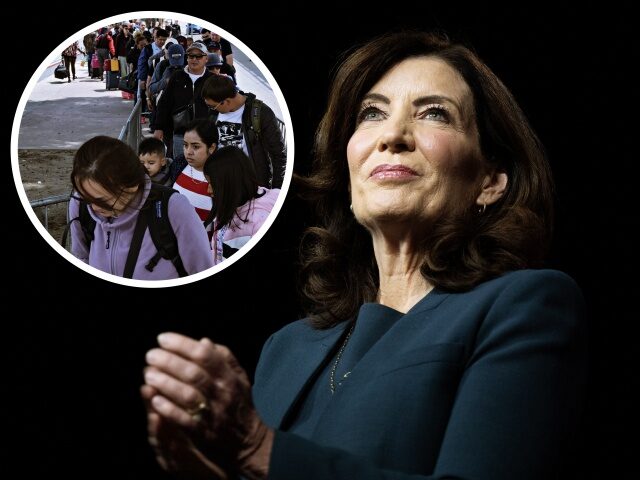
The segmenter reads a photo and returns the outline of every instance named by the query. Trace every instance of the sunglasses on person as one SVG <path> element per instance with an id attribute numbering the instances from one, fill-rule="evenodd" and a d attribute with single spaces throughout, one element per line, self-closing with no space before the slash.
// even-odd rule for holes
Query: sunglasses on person
<path id="1" fill-rule="evenodd" d="M 199 54 L 201 55 L 195 54 L 186 54 L 187 58 L 192 59 L 198 59 L 203 57 L 207 57 L 207 55 L 205 54 Z"/>

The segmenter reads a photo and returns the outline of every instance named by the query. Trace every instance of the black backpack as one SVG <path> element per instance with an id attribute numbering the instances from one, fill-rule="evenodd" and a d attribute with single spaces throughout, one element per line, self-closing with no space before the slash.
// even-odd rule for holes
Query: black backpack
<path id="1" fill-rule="evenodd" d="M 132 278 L 134 268 L 139 254 L 143 236 L 147 226 L 153 242 L 158 251 L 144 267 L 149 271 L 153 271 L 160 259 L 164 258 L 172 262 L 181 278 L 188 275 L 183 265 L 178 248 L 177 240 L 168 217 L 168 202 L 171 195 L 178 192 L 174 189 L 158 184 L 152 183 L 149 195 L 142 208 L 138 217 L 126 262 L 123 277 Z M 86 244 L 90 247 L 93 240 L 96 222 L 89 213 L 87 202 L 80 200 L 79 216 L 71 220 L 63 235 L 62 244 L 66 245 L 66 239 L 71 222 L 78 220 L 85 237 Z"/>

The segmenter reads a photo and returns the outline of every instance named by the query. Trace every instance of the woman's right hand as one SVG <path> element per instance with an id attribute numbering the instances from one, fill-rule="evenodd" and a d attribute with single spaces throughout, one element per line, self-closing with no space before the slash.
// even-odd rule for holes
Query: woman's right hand
<path id="1" fill-rule="evenodd" d="M 226 480 L 230 478 L 223 469 L 211 461 L 199 450 L 185 433 L 180 426 L 174 424 L 161 417 L 153 408 L 150 400 L 159 393 L 152 387 L 144 384 L 141 388 L 141 395 L 146 405 L 148 426 L 148 440 L 154 451 L 159 465 L 166 471 L 185 479 L 209 479 Z"/>

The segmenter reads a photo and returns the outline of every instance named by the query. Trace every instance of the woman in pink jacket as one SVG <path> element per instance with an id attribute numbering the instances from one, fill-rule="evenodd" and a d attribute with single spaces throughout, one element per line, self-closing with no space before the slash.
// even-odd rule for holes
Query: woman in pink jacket
<path id="1" fill-rule="evenodd" d="M 213 223 L 212 247 L 215 265 L 219 263 L 230 256 L 247 243 L 254 234 L 259 230 L 271 211 L 279 194 L 279 189 L 268 189 L 259 186 L 252 161 L 242 150 L 231 146 L 216 150 L 206 161 L 203 171 L 209 184 L 208 191 L 213 200 L 213 206 L 205 225 Z"/>

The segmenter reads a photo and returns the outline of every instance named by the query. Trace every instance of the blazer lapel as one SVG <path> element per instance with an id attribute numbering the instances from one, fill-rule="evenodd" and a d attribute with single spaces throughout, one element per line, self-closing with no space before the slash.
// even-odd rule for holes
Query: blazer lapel
<path id="1" fill-rule="evenodd" d="M 313 341 L 304 343 L 296 356 L 290 359 L 291 365 L 286 379 L 279 383 L 278 397 L 280 400 L 274 409 L 273 424 L 277 425 L 278 429 L 287 430 L 294 419 L 300 402 L 304 397 L 308 387 L 313 384 L 317 376 L 321 372 L 332 357 L 338 342 L 349 323 L 344 322 L 330 330 L 318 332 L 321 336 Z"/>

